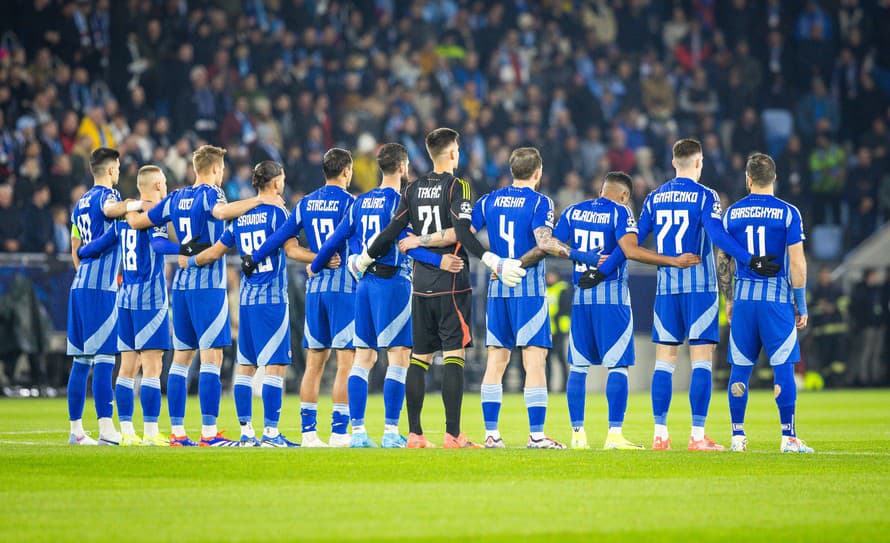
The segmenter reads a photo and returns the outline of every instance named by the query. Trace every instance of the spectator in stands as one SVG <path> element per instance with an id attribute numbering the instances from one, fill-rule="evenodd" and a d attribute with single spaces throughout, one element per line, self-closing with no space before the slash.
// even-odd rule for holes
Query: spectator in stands
<path id="1" fill-rule="evenodd" d="M 809 164 L 814 210 L 814 220 L 816 224 L 839 224 L 844 187 L 846 154 L 842 148 L 831 139 L 827 122 L 824 118 L 816 139 L 816 145 L 810 155 Z"/>
<path id="2" fill-rule="evenodd" d="M 827 130 L 834 134 L 837 130 L 839 125 L 839 111 L 834 98 L 827 93 L 825 84 L 820 77 L 813 77 L 811 87 L 811 92 L 802 99 L 798 107 L 797 118 L 798 127 L 802 135 L 806 137 L 813 137 L 819 128 L 820 124 L 827 124 Z"/>
<path id="3" fill-rule="evenodd" d="M 49 208 L 50 194 L 49 188 L 46 184 L 40 183 L 35 185 L 30 204 L 25 207 L 21 215 L 21 220 L 24 226 L 21 233 L 20 251 L 28 253 L 40 253 L 55 254 L 53 219 Z"/>
<path id="4" fill-rule="evenodd" d="M 876 164 L 873 162 L 870 149 L 866 147 L 860 147 L 847 177 L 846 197 L 850 212 L 848 235 L 852 246 L 858 245 L 875 230 L 878 216 L 878 192 L 881 181 L 881 173 Z"/>
<path id="5" fill-rule="evenodd" d="M 884 376 L 883 347 L 885 336 L 885 325 L 887 309 L 884 304 L 884 286 L 879 282 L 877 271 L 873 269 L 865 269 L 863 273 L 863 279 L 854 287 L 851 297 L 850 312 L 853 343 L 856 347 L 854 357 L 855 361 L 851 370 L 852 384 L 860 386 L 876 386 Z"/>
<path id="6" fill-rule="evenodd" d="M 60 254 L 69 254 L 71 250 L 70 244 L 71 240 L 70 236 L 71 232 L 69 224 L 69 214 L 67 208 L 60 206 L 55 206 L 51 208 L 53 224 L 53 234 L 52 241 L 55 246 L 56 252 Z"/>
<path id="7" fill-rule="evenodd" d="M 848 327 L 841 308 L 847 303 L 842 287 L 831 280 L 831 269 L 827 266 L 821 266 L 816 283 L 809 290 L 809 306 L 811 332 L 813 339 L 813 349 L 809 351 L 811 355 L 807 361 L 807 370 L 816 372 L 831 384 L 840 384 L 839 379 L 846 369 L 848 343 L 847 339 Z"/>
<path id="8" fill-rule="evenodd" d="M 13 205 L 13 188 L 8 184 L 0 184 L 0 251 L 9 252 L 19 252 L 21 248 L 20 239 L 22 231 L 22 223 L 19 208 Z"/>

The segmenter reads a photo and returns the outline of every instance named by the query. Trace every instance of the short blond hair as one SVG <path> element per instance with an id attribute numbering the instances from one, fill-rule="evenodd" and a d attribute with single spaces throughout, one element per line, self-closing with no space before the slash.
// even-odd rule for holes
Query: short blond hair
<path id="1" fill-rule="evenodd" d="M 147 165 L 140 168 L 137 173 L 137 187 L 140 189 L 148 188 L 154 181 L 156 176 L 164 174 L 160 167 L 153 165 Z"/>
<path id="2" fill-rule="evenodd" d="M 205 173 L 209 171 L 211 167 L 222 162 L 227 151 L 222 148 L 209 145 L 203 145 L 196 150 L 193 154 L 193 165 L 196 173 Z"/>

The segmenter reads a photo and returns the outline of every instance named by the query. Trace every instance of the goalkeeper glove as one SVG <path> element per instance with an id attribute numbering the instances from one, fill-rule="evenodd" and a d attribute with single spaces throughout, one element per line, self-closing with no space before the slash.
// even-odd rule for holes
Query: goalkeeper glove
<path id="1" fill-rule="evenodd" d="M 522 269 L 520 260 L 506 258 L 502 258 L 487 250 L 483 255 L 481 260 L 507 287 L 514 287 L 518 285 L 526 274 L 526 270 Z"/>
<path id="2" fill-rule="evenodd" d="M 347 260 L 347 269 L 358 281 L 362 278 L 367 269 L 374 261 L 368 254 L 366 249 L 361 254 L 355 255 L 350 255 Z"/>
<path id="3" fill-rule="evenodd" d="M 587 289 L 594 288 L 605 280 L 607 276 L 596 268 L 590 268 L 581 275 L 578 286 L 582 289 Z"/>
<path id="4" fill-rule="evenodd" d="M 253 259 L 252 255 L 241 255 L 241 269 L 246 278 L 250 278 L 253 274 L 257 268 L 257 264 Z"/>
<path id="5" fill-rule="evenodd" d="M 749 268 L 759 275 L 766 277 L 774 277 L 777 275 L 781 268 L 780 264 L 773 262 L 777 257 L 774 255 L 768 255 L 764 256 L 753 256 L 748 265 Z"/>

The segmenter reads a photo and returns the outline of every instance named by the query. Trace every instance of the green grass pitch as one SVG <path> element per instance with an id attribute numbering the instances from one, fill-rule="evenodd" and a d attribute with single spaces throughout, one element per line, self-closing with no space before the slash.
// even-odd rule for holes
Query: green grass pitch
<path id="1" fill-rule="evenodd" d="M 890 541 L 890 391 L 853 391 L 800 394 L 798 412 L 798 434 L 817 450 L 817 455 L 780 455 L 777 413 L 770 392 L 752 393 L 746 427 L 751 451 L 747 454 L 687 453 L 685 447 L 690 417 L 685 394 L 675 393 L 670 420 L 676 451 L 598 451 L 605 433 L 606 401 L 598 395 L 588 396 L 587 428 L 593 451 L 525 451 L 527 421 L 522 396 L 507 395 L 502 411 L 502 432 L 511 450 L 343 450 L 90 448 L 66 447 L 67 429 L 65 400 L 0 401 L 0 541 L 593 541 L 604 540 L 677 541 Z M 624 434 L 641 443 L 651 443 L 651 421 L 648 395 L 631 396 Z M 729 444 L 728 410 L 724 393 L 715 392 L 707 431 L 720 443 Z M 551 395 L 547 428 L 553 438 L 569 440 L 568 418 L 564 395 Z M 437 395 L 428 395 L 424 420 L 430 439 L 441 444 L 444 411 Z M 464 428 L 473 439 L 483 437 L 479 395 L 467 395 L 464 404 Z M 281 429 L 292 438 L 299 438 L 297 398 L 286 397 Z M 374 395 L 369 401 L 369 429 L 377 440 L 382 429 L 382 398 Z M 238 435 L 232 400 L 225 399 L 220 424 Z M 187 419 L 193 437 L 197 435 L 197 398 L 192 398 Z M 320 428 L 328 425 L 331 402 L 320 402 Z M 254 414 L 263 413 L 257 400 Z"/>

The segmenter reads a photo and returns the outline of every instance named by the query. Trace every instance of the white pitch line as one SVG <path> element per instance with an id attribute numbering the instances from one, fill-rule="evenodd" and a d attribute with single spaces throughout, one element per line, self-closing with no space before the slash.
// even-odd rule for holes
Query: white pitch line
<path id="1" fill-rule="evenodd" d="M 42 430 L 20 431 L 0 431 L 0 435 L 22 435 L 45 434 L 50 434 L 67 433 L 63 428 L 58 430 Z"/>

